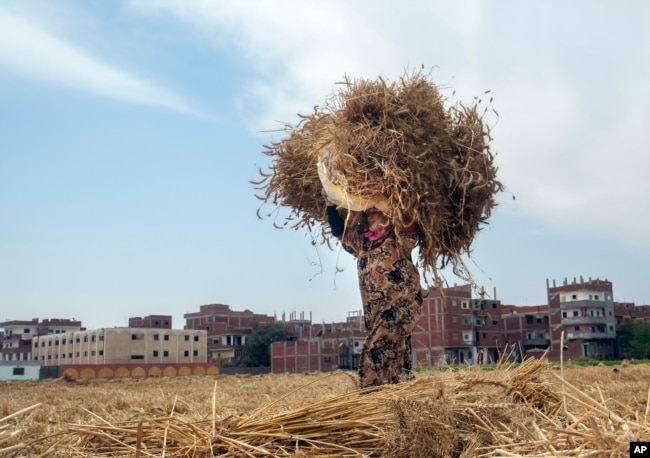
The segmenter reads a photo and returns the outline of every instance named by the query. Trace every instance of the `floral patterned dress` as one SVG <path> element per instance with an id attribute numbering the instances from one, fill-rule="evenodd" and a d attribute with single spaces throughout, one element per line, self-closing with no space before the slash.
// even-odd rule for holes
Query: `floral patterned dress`
<path id="1" fill-rule="evenodd" d="M 359 372 L 359 382 L 361 388 L 405 381 L 414 379 L 411 344 L 411 334 L 415 327 L 421 313 L 422 297 L 419 271 L 411 259 L 411 253 L 419 241 L 418 234 L 398 234 L 392 229 L 379 240 L 371 240 L 362 232 L 348 227 L 340 237 L 343 247 L 357 258 L 359 283 L 363 305 L 365 326 L 369 332 L 361 353 Z"/>

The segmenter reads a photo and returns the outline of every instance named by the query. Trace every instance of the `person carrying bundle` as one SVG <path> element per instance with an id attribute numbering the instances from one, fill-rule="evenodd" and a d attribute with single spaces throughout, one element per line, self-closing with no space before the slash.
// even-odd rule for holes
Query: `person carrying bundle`
<path id="1" fill-rule="evenodd" d="M 328 201 L 327 214 L 332 234 L 340 240 L 344 249 L 357 258 L 357 266 L 364 316 L 364 321 L 368 334 L 363 346 L 359 366 L 359 384 L 361 388 L 414 380 L 411 344 L 411 334 L 420 316 L 422 304 L 422 297 L 419 271 L 412 261 L 411 253 L 419 241 L 419 227 L 415 224 L 405 228 L 398 234 L 395 228 L 381 211 L 374 207 L 366 210 L 360 223 L 355 227 L 347 227 L 335 204 Z"/>

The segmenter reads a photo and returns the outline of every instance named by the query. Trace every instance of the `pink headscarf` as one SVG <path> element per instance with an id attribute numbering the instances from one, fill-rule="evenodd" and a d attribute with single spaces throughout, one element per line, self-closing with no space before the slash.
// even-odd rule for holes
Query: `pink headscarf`
<path id="1" fill-rule="evenodd" d="M 386 226 L 378 226 L 374 229 L 363 232 L 364 237 L 365 237 L 372 241 L 375 241 L 385 237 L 393 230 L 393 225 Z"/>

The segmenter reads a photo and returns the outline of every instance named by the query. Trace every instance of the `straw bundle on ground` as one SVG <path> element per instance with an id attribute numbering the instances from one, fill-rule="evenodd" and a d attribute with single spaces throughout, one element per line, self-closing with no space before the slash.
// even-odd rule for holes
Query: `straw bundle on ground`
<path id="1" fill-rule="evenodd" d="M 265 152 L 273 161 L 269 172 L 261 170 L 262 178 L 255 183 L 261 194 L 259 198 L 278 207 L 289 207 L 292 211 L 280 228 L 289 224 L 295 229 L 306 228 L 318 239 L 329 242 L 330 234 L 326 224 L 325 204 L 317 168 L 318 160 L 325 160 L 333 182 L 347 195 L 363 201 L 387 201 L 386 212 L 398 229 L 416 221 L 421 228 L 420 265 L 439 282 L 438 269 L 450 263 L 455 273 L 468 280 L 472 280 L 460 257 L 471 252 L 470 246 L 477 232 L 488 219 L 495 204 L 495 196 L 503 187 L 496 177 L 497 171 L 489 145 L 491 140 L 488 127 L 484 122 L 479 99 L 469 106 L 458 104 L 447 107 L 436 85 L 421 73 L 413 73 L 391 83 L 380 78 L 376 80 L 346 80 L 341 91 L 328 99 L 323 106 L 316 106 L 313 114 L 303 117 L 299 124 L 286 126 L 284 139 L 267 146 Z M 352 211 L 351 225 L 361 217 Z"/>
<path id="2" fill-rule="evenodd" d="M 648 411 L 638 412 L 607 399 L 595 400 L 560 378 L 561 391 L 555 382 L 559 379 L 543 360 L 530 359 L 517 368 L 505 366 L 492 371 L 471 370 L 420 375 L 415 382 L 386 386 L 374 391 L 355 390 L 294 409 L 283 410 L 281 397 L 249 415 L 233 415 L 196 421 L 181 415 L 138 415 L 131 420 L 118 422 L 96 416 L 94 424 L 77 424 L 53 436 L 40 439 L 51 443 L 44 456 L 86 457 L 109 456 L 133 457 L 160 456 L 298 457 L 308 456 L 457 457 L 557 456 L 626 457 L 628 442 L 650 438 Z M 17 456 L 23 456 L 29 448 L 22 448 Z M 299 390 L 285 396 L 298 396 Z"/>

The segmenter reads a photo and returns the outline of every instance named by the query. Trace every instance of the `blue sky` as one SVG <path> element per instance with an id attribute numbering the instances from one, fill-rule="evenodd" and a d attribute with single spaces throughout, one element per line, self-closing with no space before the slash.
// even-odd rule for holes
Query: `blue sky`
<path id="1" fill-rule="evenodd" d="M 499 118 L 490 120 L 504 192 L 488 226 L 476 238 L 470 267 L 480 285 L 507 304 L 534 305 L 546 303 L 546 279 L 606 278 L 614 283 L 614 300 L 649 304 L 650 150 L 647 133 L 650 122 L 650 3 L 643 1 L 399 1 L 375 0 L 315 2 L 285 1 L 74 1 L 2 0 L 0 8 L 0 319 L 77 318 L 90 328 L 126 325 L 130 315 L 171 314 L 176 328 L 184 326 L 183 315 L 211 302 L 268 314 L 311 313 L 314 321 L 339 321 L 360 307 L 354 261 L 343 251 L 311 246 L 308 233 L 275 229 L 271 220 L 259 220 L 251 181 L 268 162 L 262 146 L 282 137 L 275 131 L 331 96 L 342 77 L 399 79 L 406 68 L 426 67 L 451 101 L 469 101 L 490 89 Z M 450 272 L 443 272 L 451 285 L 457 281 Z"/>

